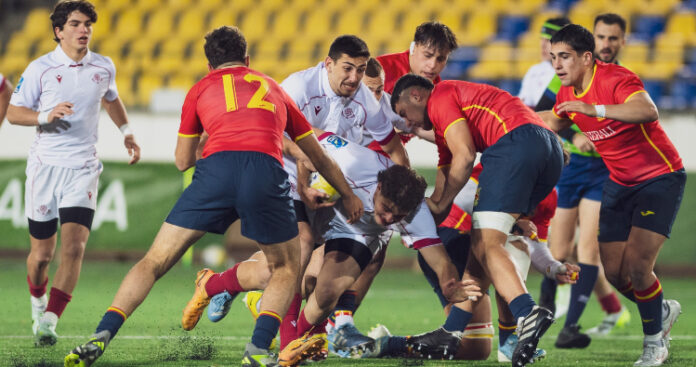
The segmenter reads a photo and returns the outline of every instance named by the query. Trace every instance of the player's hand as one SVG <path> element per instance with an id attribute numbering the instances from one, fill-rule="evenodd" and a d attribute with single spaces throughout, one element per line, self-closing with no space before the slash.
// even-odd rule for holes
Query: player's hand
<path id="1" fill-rule="evenodd" d="M 475 280 L 470 279 L 458 281 L 454 279 L 451 279 L 442 284 L 442 288 L 443 294 L 450 303 L 456 303 L 463 302 L 468 300 L 475 301 L 483 295 L 478 285 Z"/>
<path id="2" fill-rule="evenodd" d="M 140 148 L 136 142 L 133 135 L 126 135 L 124 139 L 124 144 L 127 150 L 130 157 L 129 165 L 135 164 L 139 161 L 140 157 Z"/>
<path id="3" fill-rule="evenodd" d="M 71 126 L 70 122 L 60 119 L 56 119 L 52 122 L 39 125 L 39 131 L 47 133 L 60 133 L 62 129 L 62 131 L 67 131 Z"/>
<path id="4" fill-rule="evenodd" d="M 72 109 L 74 105 L 69 102 L 62 102 L 55 106 L 52 111 L 48 113 L 47 119 L 50 124 L 58 120 L 62 119 L 66 116 L 72 115 L 74 113 Z"/>
<path id="5" fill-rule="evenodd" d="M 575 284 L 579 277 L 580 267 L 574 264 L 564 263 L 556 268 L 553 273 L 554 277 L 559 284 Z"/>
<path id="6" fill-rule="evenodd" d="M 587 152 L 594 151 L 595 147 L 591 140 L 581 133 L 577 133 L 573 135 L 572 142 L 581 152 Z"/>
<path id="7" fill-rule="evenodd" d="M 537 234 L 537 228 L 535 224 L 531 220 L 527 219 L 518 219 L 512 229 L 512 234 L 516 235 L 520 235 L 534 240 L 538 239 Z"/>
<path id="8" fill-rule="evenodd" d="M 364 210 L 362 201 L 354 194 L 351 191 L 350 195 L 345 195 L 341 198 L 345 212 L 345 213 L 348 218 L 348 222 L 352 224 L 358 221 L 362 215 Z"/>
<path id="9" fill-rule="evenodd" d="M 596 117 L 596 111 L 594 105 L 587 104 L 581 101 L 567 101 L 559 104 L 556 110 L 556 114 L 560 115 L 563 113 L 569 114 L 574 112 L 581 113 L 588 116 L 592 117 Z"/>
<path id="10" fill-rule="evenodd" d="M 304 202 L 308 209 L 313 211 L 322 208 L 334 206 L 335 202 L 326 201 L 329 197 L 329 195 L 321 191 L 305 185 L 299 187 L 298 192 L 302 201 Z"/>
<path id="11" fill-rule="evenodd" d="M 445 210 L 447 209 L 441 207 L 439 202 L 436 202 L 429 197 L 425 199 L 426 203 L 431 212 L 436 224 L 438 225 L 444 221 L 449 213 Z"/>

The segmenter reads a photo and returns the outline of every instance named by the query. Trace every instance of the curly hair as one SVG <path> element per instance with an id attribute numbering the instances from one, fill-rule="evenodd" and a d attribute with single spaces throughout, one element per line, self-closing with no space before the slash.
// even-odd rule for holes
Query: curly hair
<path id="1" fill-rule="evenodd" d="M 214 68 L 229 62 L 244 62 L 247 55 L 247 43 L 242 33 L 237 27 L 231 26 L 221 26 L 208 33 L 205 37 L 204 51 L 209 64 Z"/>
<path id="2" fill-rule="evenodd" d="M 411 168 L 399 165 L 394 165 L 384 170 L 380 171 L 377 178 L 381 186 L 380 193 L 387 199 L 395 204 L 399 210 L 409 214 L 416 209 L 423 200 L 427 184 L 424 178 Z"/>

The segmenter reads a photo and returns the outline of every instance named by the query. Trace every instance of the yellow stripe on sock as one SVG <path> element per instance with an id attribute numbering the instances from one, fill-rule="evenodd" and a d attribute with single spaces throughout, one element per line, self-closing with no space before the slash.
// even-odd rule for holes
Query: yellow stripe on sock
<path id="1" fill-rule="evenodd" d="M 126 316 L 125 312 L 120 309 L 112 306 L 107 309 L 107 312 L 111 311 L 115 312 L 119 314 L 123 317 L 124 321 L 127 319 L 127 314 Z"/>
<path id="2" fill-rule="evenodd" d="M 282 322 L 282 318 L 276 313 L 272 311 L 263 311 L 258 314 L 259 318 L 261 315 L 267 315 L 275 318 L 280 322 Z"/>

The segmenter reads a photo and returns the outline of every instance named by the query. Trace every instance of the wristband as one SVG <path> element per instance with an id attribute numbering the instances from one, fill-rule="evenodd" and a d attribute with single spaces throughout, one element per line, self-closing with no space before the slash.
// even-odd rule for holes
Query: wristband
<path id="1" fill-rule="evenodd" d="M 119 130 L 121 131 L 124 136 L 131 135 L 133 135 L 133 132 L 130 127 L 127 123 L 120 126 L 119 125 Z"/>
<path id="2" fill-rule="evenodd" d="M 39 125 L 44 125 L 49 123 L 48 118 L 49 112 L 40 112 L 38 115 L 37 120 Z"/>
<path id="3" fill-rule="evenodd" d="M 606 116 L 606 109 L 605 105 L 594 105 L 594 106 L 596 113 L 596 117 L 603 118 L 607 117 Z"/>

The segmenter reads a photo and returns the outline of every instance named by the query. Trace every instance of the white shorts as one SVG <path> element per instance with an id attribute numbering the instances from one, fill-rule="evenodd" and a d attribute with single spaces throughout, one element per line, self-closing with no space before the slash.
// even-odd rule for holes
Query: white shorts
<path id="1" fill-rule="evenodd" d="M 44 222 L 59 217 L 58 208 L 81 207 L 96 210 L 98 181 L 103 168 L 102 163 L 79 169 L 73 169 L 43 164 L 38 162 L 28 162 L 25 173 L 27 177 L 25 185 L 25 211 L 28 218 L 35 221 Z"/>

